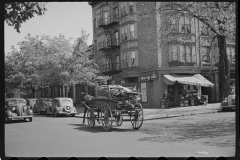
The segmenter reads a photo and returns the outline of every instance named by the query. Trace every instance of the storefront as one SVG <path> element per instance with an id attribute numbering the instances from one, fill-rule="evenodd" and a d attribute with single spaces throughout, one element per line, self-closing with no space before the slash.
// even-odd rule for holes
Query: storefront
<path id="1" fill-rule="evenodd" d="M 170 75 L 163 75 L 163 83 L 167 86 L 169 98 L 169 106 L 193 106 L 198 105 L 198 100 L 202 98 L 200 97 L 205 97 L 206 100 L 209 97 L 206 95 L 201 95 L 201 87 L 212 87 L 215 85 L 209 81 L 201 75 L 200 74 L 188 75 L 176 74 L 172 74 Z"/>

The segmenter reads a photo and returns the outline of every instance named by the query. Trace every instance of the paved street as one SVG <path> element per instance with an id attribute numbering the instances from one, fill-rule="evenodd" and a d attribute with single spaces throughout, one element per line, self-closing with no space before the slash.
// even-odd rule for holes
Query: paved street
<path id="1" fill-rule="evenodd" d="M 133 130 L 129 121 L 124 121 L 121 127 L 114 126 L 109 132 L 104 131 L 101 125 L 97 124 L 94 128 L 90 128 L 82 123 L 82 118 L 78 117 L 48 117 L 35 115 L 33 122 L 16 121 L 5 125 L 5 150 L 6 156 L 25 157 L 83 157 L 87 156 L 98 157 L 102 156 L 109 157 L 158 157 L 162 156 L 169 157 L 177 157 L 181 156 L 186 157 L 192 156 L 197 157 L 205 157 L 234 156 L 235 152 L 235 112 L 224 112 L 220 113 L 202 114 L 197 115 L 169 118 L 143 121 L 144 123 L 140 130 Z"/>

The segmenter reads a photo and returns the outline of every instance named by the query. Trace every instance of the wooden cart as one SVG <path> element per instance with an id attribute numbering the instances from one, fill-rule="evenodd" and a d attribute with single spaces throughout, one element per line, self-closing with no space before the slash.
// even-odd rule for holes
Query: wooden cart
<path id="1" fill-rule="evenodd" d="M 129 116 L 133 129 L 137 130 L 142 126 L 143 122 L 143 110 L 142 106 L 138 100 L 133 100 L 130 99 L 126 105 L 122 104 L 128 100 L 123 100 L 119 101 L 118 99 L 114 99 L 110 91 L 111 87 L 112 86 L 106 86 L 104 87 L 97 87 L 97 94 L 96 98 L 93 98 L 86 103 L 84 101 L 83 103 L 87 109 L 86 116 L 88 123 L 89 127 L 95 127 L 93 126 L 97 123 L 94 122 L 102 123 L 104 130 L 108 131 L 111 129 L 113 122 L 115 122 L 117 126 L 122 126 L 121 125 L 123 121 L 123 116 Z"/>

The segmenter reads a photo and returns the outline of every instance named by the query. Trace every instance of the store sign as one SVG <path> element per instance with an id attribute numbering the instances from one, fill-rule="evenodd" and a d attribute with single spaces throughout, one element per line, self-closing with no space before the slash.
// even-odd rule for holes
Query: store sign
<path id="1" fill-rule="evenodd" d="M 141 98 L 142 102 L 147 102 L 147 92 L 146 83 L 141 83 Z"/>
<path id="2" fill-rule="evenodd" d="M 141 81 L 145 81 L 154 80 L 158 79 L 158 74 L 154 74 L 150 76 L 145 76 L 141 77 Z"/>

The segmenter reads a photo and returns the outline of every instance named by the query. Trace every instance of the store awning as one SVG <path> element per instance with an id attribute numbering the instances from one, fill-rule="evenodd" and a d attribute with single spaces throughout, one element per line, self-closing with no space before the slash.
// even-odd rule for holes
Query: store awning
<path id="1" fill-rule="evenodd" d="M 163 78 L 163 82 L 168 85 L 172 85 L 176 82 L 183 84 L 192 85 L 198 85 L 206 87 L 212 87 L 215 85 L 209 81 L 200 74 L 196 74 L 194 75 L 164 75 Z"/>

